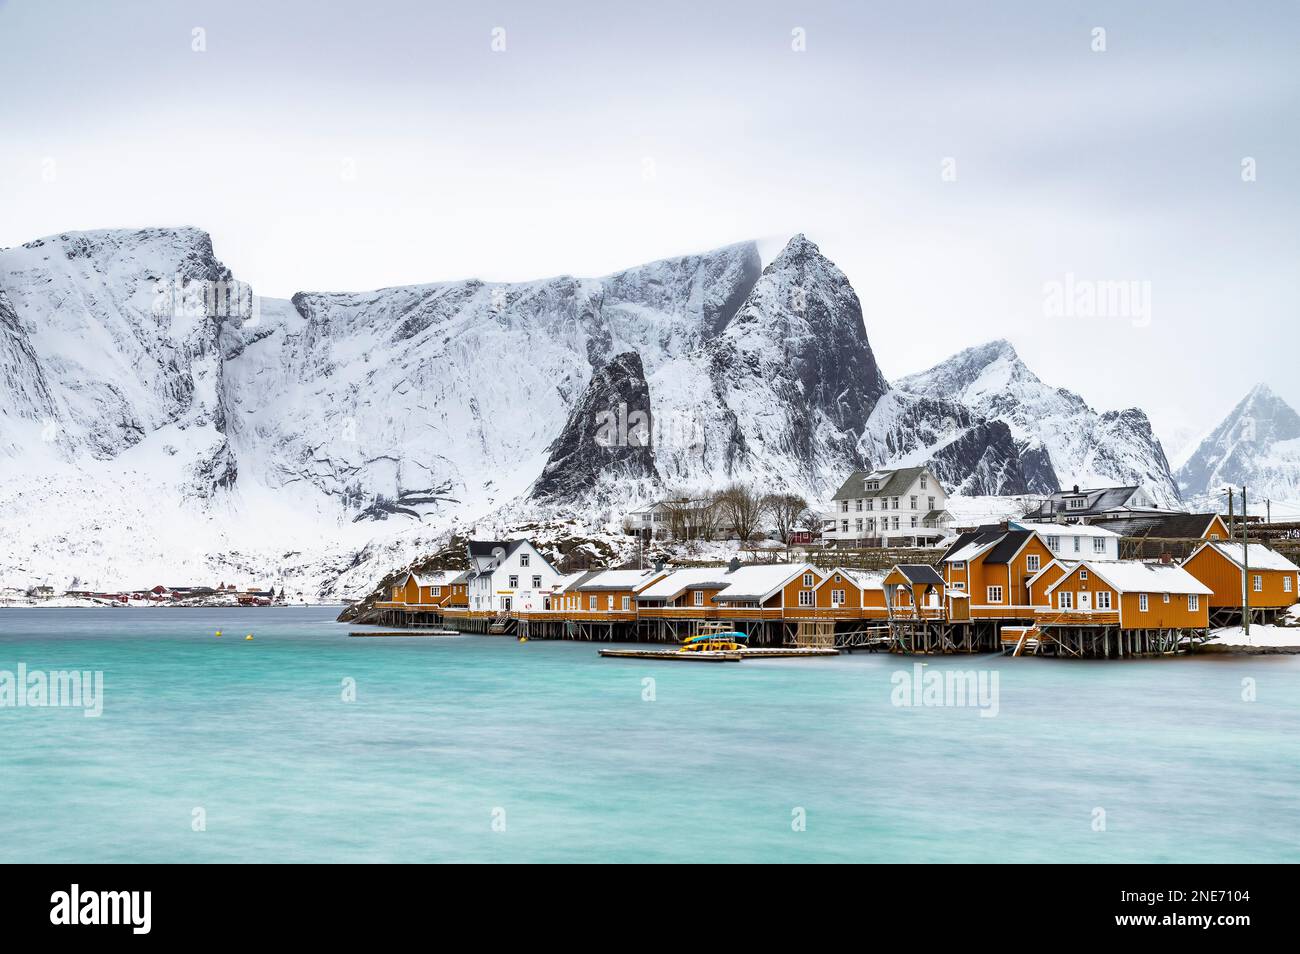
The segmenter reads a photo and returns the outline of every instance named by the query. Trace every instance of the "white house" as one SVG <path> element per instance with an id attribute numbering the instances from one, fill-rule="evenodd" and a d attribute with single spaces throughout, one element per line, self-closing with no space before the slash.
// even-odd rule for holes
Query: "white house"
<path id="1" fill-rule="evenodd" d="M 947 492 L 928 467 L 921 466 L 895 469 L 856 470 L 834 495 L 829 512 L 825 514 L 823 540 L 843 545 L 868 546 L 924 546 L 936 543 L 950 534 L 953 518 L 947 510 Z"/>
<path id="2" fill-rule="evenodd" d="M 470 541 L 467 548 L 470 564 L 467 581 L 467 593 L 470 610 L 499 612 L 545 610 L 549 598 L 562 576 L 528 539 L 508 541 Z"/>
<path id="3" fill-rule="evenodd" d="M 1013 521 L 1009 523 L 1010 528 L 1035 531 L 1056 559 L 1072 561 L 1089 560 L 1096 561 L 1110 561 L 1119 560 L 1119 534 L 1100 526 L 1080 524 L 1039 523 L 1027 521 Z"/>
<path id="4" fill-rule="evenodd" d="M 708 514 L 713 505 L 708 498 L 685 498 L 657 501 L 640 510 L 628 512 L 623 518 L 622 525 L 625 532 L 658 539 L 681 537 L 685 539 L 697 538 L 707 531 L 712 532 L 715 521 L 708 518 Z"/>
<path id="5" fill-rule="evenodd" d="M 1158 516 L 1174 512 L 1167 508 L 1161 508 L 1148 491 L 1137 485 L 1114 487 L 1083 489 L 1076 485 L 1070 489 L 1058 491 L 1051 494 L 1037 507 L 1024 515 L 1025 520 L 1066 524 L 1090 523 L 1096 520 L 1110 520 L 1127 517 L 1154 515 Z"/>

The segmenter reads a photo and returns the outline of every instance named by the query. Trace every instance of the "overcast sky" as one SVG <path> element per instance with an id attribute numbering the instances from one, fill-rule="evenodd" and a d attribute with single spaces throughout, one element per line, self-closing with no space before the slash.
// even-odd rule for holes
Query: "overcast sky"
<path id="1" fill-rule="evenodd" d="M 587 275 L 753 237 L 776 242 L 802 230 L 846 271 L 863 302 L 868 334 L 887 377 L 923 369 L 962 347 L 1006 336 L 1043 380 L 1076 390 L 1098 408 L 1145 407 L 1170 451 L 1213 424 L 1258 379 L 1299 407 L 1300 206 L 1300 4 L 1271 3 L 674 2 L 637 3 L 41 2 L 0 1 L 0 246 L 77 228 L 191 224 L 210 231 L 219 257 L 266 296 L 460 278 L 525 279 L 564 273 Z M 1137 281 L 1151 307 L 1109 317 L 1052 314 L 1044 287 L 1072 275 L 1075 283 Z"/>

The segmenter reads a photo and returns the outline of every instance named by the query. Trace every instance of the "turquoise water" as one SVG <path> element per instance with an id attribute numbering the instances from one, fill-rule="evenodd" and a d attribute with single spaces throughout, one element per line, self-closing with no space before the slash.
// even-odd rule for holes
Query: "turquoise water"
<path id="1" fill-rule="evenodd" d="M 350 639 L 330 608 L 208 610 L 0 609 L 0 668 L 104 670 L 104 714 L 88 719 L 77 709 L 0 708 L 0 861 L 818 861 L 1300 861 L 1300 657 L 1210 657 L 1111 663 L 982 657 L 934 661 L 928 669 L 986 669 L 999 673 L 999 713 L 987 719 L 975 708 L 902 708 L 891 705 L 892 674 L 911 670 L 913 660 L 880 655 L 713 665 L 603 660 L 591 645 L 500 638 Z M 1255 679 L 1257 701 L 1242 701 L 1242 679 Z M 356 700 L 342 701 L 345 678 L 356 680 Z M 205 811 L 206 831 L 191 830 L 196 807 Z M 646 676 L 654 679 L 654 700 L 643 700 Z M 1105 811 L 1105 831 L 1093 830 L 1099 807 Z"/>

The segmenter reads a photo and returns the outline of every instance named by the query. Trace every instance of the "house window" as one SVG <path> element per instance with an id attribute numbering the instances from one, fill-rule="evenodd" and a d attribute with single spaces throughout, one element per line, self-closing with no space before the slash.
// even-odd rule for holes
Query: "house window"
<path id="1" fill-rule="evenodd" d="M 1081 539 L 1078 535 L 1073 538 L 1073 549 L 1075 553 L 1080 552 L 1081 548 Z"/>
<path id="2" fill-rule="evenodd" d="M 841 532 L 845 533 L 849 533 L 849 523 L 846 519 L 841 522 Z"/>
<path id="3" fill-rule="evenodd" d="M 892 497 L 892 509 L 896 510 L 900 509 L 899 501 L 899 497 Z"/>
<path id="4" fill-rule="evenodd" d="M 1189 594 L 1187 598 L 1187 606 L 1189 611 L 1194 612 L 1198 611 L 1199 607 L 1199 594 Z"/>
<path id="5" fill-rule="evenodd" d="M 866 528 L 869 532 L 873 532 L 875 529 L 875 518 L 866 518 Z"/>
<path id="6" fill-rule="evenodd" d="M 703 606 L 703 591 L 697 589 L 694 593 L 694 605 L 698 607 Z"/>
<path id="7" fill-rule="evenodd" d="M 927 489 L 927 475 L 923 473 L 920 477 L 920 489 Z M 934 498 L 930 498 L 932 502 Z M 931 503 L 931 507 L 933 506 Z"/>
<path id="8" fill-rule="evenodd" d="M 834 582 L 837 583 L 841 582 L 841 577 L 838 573 L 834 575 Z"/>
<path id="9" fill-rule="evenodd" d="M 1088 580 L 1089 576 L 1087 569 L 1080 569 L 1079 574 L 1079 578 L 1082 582 Z"/>
<path id="10" fill-rule="evenodd" d="M 1254 574 L 1253 577 L 1253 592 L 1262 592 L 1262 575 Z"/>
<path id="11" fill-rule="evenodd" d="M 1163 593 L 1163 602 L 1167 604 L 1170 602 L 1171 596 L 1169 593 Z"/>
<path id="12" fill-rule="evenodd" d="M 1098 591 L 1095 595 L 1096 608 L 1100 610 L 1108 610 L 1112 609 L 1111 594 L 1109 591 Z"/>
<path id="13" fill-rule="evenodd" d="M 614 596 L 610 593 L 607 597 L 607 609 L 612 611 L 614 607 Z"/>
<path id="14" fill-rule="evenodd" d="M 930 495 L 927 499 L 927 509 L 931 511 L 935 510 L 935 497 Z"/>
<path id="15" fill-rule="evenodd" d="M 896 516 L 892 518 L 892 529 L 896 530 L 899 529 L 899 517 Z"/>
<path id="16" fill-rule="evenodd" d="M 597 596 L 591 595 L 589 598 L 589 610 L 594 611 L 597 609 Z"/>
<path id="17" fill-rule="evenodd" d="M 837 607 L 843 606 L 845 602 L 845 590 L 841 589 L 837 590 L 832 590 L 831 598 L 832 606 Z"/>
<path id="18" fill-rule="evenodd" d="M 510 575 L 508 578 L 508 587 L 512 589 L 518 588 L 519 584 L 519 577 L 516 575 Z"/>
<path id="19" fill-rule="evenodd" d="M 954 561 L 952 564 L 952 569 L 955 571 L 965 571 L 965 561 Z"/>
<path id="20" fill-rule="evenodd" d="M 849 510 L 849 503 L 848 499 L 841 500 L 841 512 L 846 514 Z"/>
<path id="21" fill-rule="evenodd" d="M 622 611 L 626 612 L 630 611 L 631 605 L 631 600 L 630 596 L 622 596 Z"/>
<path id="22" fill-rule="evenodd" d="M 866 481 L 866 490 L 871 491 L 875 491 L 879 489 L 879 481 L 877 480 Z"/>
<path id="23" fill-rule="evenodd" d="M 914 514 L 910 519 L 910 526 L 915 529 L 918 525 L 918 516 Z"/>
<path id="24" fill-rule="evenodd" d="M 1144 593 L 1139 595 L 1139 612 L 1148 612 L 1148 595 Z"/>
<path id="25" fill-rule="evenodd" d="M 856 511 L 861 512 L 863 509 L 863 499 L 857 499 L 855 507 Z"/>
<path id="26" fill-rule="evenodd" d="M 536 589 L 540 588 L 542 584 L 542 577 L 539 575 L 535 575 L 531 577 L 532 587 Z"/>
<path id="27" fill-rule="evenodd" d="M 1074 497 L 1067 500 L 1067 509 L 1073 510 L 1084 509 L 1086 506 L 1086 498 L 1078 497 Z"/>
<path id="28" fill-rule="evenodd" d="M 918 498 L 915 494 L 909 497 L 910 503 L 910 509 L 916 510 L 918 506 Z"/>
<path id="29" fill-rule="evenodd" d="M 1093 545 L 1094 553 L 1098 554 L 1102 554 L 1106 551 L 1105 538 L 1099 536 L 1093 538 Z"/>
<path id="30" fill-rule="evenodd" d="M 1058 594 L 1058 609 L 1065 610 L 1069 610 L 1073 609 L 1073 593 L 1069 591 L 1060 591 Z"/>
<path id="31" fill-rule="evenodd" d="M 1293 578 L 1288 574 L 1283 577 L 1283 590 L 1288 593 L 1292 592 L 1293 586 Z"/>
<path id="32" fill-rule="evenodd" d="M 802 607 L 812 606 L 814 593 L 810 590 L 803 590 L 801 589 L 798 594 L 798 605 Z"/>
<path id="33" fill-rule="evenodd" d="M 855 523 L 855 531 L 861 533 L 863 529 L 863 518 L 856 518 Z"/>
<path id="34" fill-rule="evenodd" d="M 875 498 L 869 498 L 866 502 L 868 511 L 874 510 L 874 502 Z"/>
<path id="35" fill-rule="evenodd" d="M 441 586 L 434 586 L 432 589 L 432 594 L 435 598 L 442 595 L 442 590 Z"/>
<path id="36" fill-rule="evenodd" d="M 814 582 L 814 577 L 812 573 L 805 573 L 803 577 L 803 586 L 808 587 L 813 586 Z"/>
<path id="37" fill-rule="evenodd" d="M 949 584 L 950 588 L 957 590 L 964 590 L 967 585 L 963 582 L 954 582 Z"/>
<path id="38" fill-rule="evenodd" d="M 1003 600 L 1003 588 L 1000 586 L 987 586 L 987 599 L 989 603 L 1001 603 Z"/>
<path id="39" fill-rule="evenodd" d="M 519 564 L 521 568 L 525 568 L 529 566 L 530 554 L 526 553 L 520 553 Z"/>
<path id="40" fill-rule="evenodd" d="M 1037 572 L 1040 568 L 1040 556 L 1037 554 L 1029 554 L 1026 559 L 1026 567 L 1028 572 Z"/>
<path id="41" fill-rule="evenodd" d="M 1053 535 L 1047 537 L 1047 547 L 1054 552 L 1060 551 L 1060 540 L 1059 536 Z"/>

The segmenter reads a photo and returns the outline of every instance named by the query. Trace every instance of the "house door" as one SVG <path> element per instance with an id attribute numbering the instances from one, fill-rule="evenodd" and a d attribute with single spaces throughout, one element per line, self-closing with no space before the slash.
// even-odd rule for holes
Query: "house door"
<path id="1" fill-rule="evenodd" d="M 939 604 L 939 600 L 938 591 L 932 587 L 928 592 L 927 603 L 930 608 L 937 608 Z"/>
<path id="2" fill-rule="evenodd" d="M 1091 608 L 1091 592 L 1080 592 L 1078 595 L 1079 610 L 1082 612 L 1089 612 Z"/>
<path id="3" fill-rule="evenodd" d="M 505 612 L 510 612 L 512 608 L 512 597 L 502 597 L 502 610 Z"/>

